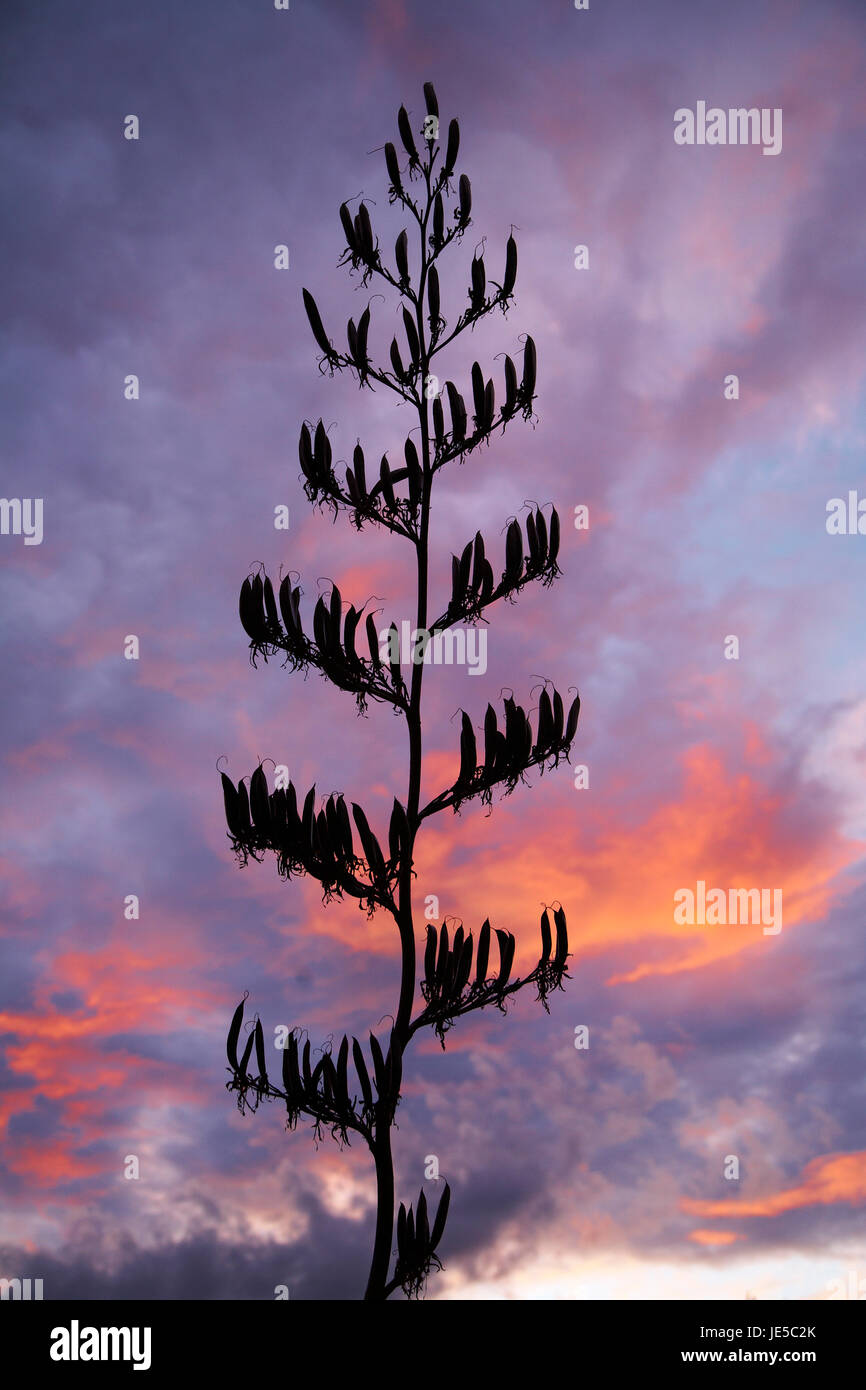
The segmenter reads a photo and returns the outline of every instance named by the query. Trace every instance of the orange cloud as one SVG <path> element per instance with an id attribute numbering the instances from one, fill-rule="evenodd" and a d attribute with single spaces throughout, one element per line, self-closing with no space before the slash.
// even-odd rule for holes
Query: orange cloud
<path id="1" fill-rule="evenodd" d="M 773 1217 L 794 1209 L 815 1205 L 827 1205 L 842 1202 L 858 1205 L 866 1202 L 866 1150 L 848 1154 L 826 1155 L 812 1160 L 805 1168 L 802 1182 L 797 1186 L 759 1199 L 724 1201 L 700 1201 L 686 1198 L 681 1201 L 682 1209 L 692 1214 L 707 1217 Z"/>
<path id="2" fill-rule="evenodd" d="M 718 1247 L 730 1245 L 743 1237 L 739 1234 L 731 1232 L 715 1231 L 697 1229 L 689 1233 L 688 1239 L 700 1245 L 710 1247 Z"/>

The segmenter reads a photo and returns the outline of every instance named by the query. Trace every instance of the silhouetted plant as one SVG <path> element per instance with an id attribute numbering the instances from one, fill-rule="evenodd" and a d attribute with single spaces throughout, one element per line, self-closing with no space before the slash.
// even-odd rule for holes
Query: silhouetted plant
<path id="1" fill-rule="evenodd" d="M 385 847 L 372 829 L 361 806 L 333 793 L 318 807 L 314 785 L 302 798 L 292 783 L 270 790 L 262 765 L 237 785 L 221 773 L 231 846 L 242 865 L 273 852 L 281 876 L 308 874 L 320 881 L 324 899 L 352 897 L 371 915 L 382 908 L 396 919 L 402 954 L 401 987 L 395 1022 L 385 1046 L 370 1032 L 369 1061 L 359 1041 L 344 1036 L 334 1056 L 327 1045 L 313 1066 L 310 1043 L 293 1030 L 283 1051 L 280 1085 L 268 1077 L 263 1028 L 257 1017 L 239 1056 L 245 1002 L 235 1011 L 228 1037 L 229 1082 L 242 1112 L 268 1098 L 284 1102 L 292 1130 L 302 1115 L 311 1119 L 317 1137 L 326 1129 L 342 1144 L 359 1134 L 373 1154 L 377 1180 L 377 1222 L 366 1299 L 382 1300 L 397 1288 L 418 1296 L 438 1258 L 451 1193 L 446 1183 L 431 1227 L 423 1189 L 414 1207 L 398 1206 L 394 1271 L 394 1171 L 391 1140 L 406 1048 L 416 1031 L 430 1027 L 445 1047 L 445 1035 L 459 1017 L 492 1004 L 504 1012 L 508 997 L 532 983 L 542 1004 L 567 976 L 568 945 L 565 914 L 560 906 L 541 915 L 542 957 L 528 976 L 511 978 L 516 938 L 497 929 L 498 967 L 490 968 L 491 925 L 484 921 L 476 942 L 460 925 L 427 926 L 420 1008 L 414 1017 L 416 954 L 411 893 L 416 835 L 429 816 L 477 797 L 488 804 L 496 787 L 509 795 L 531 767 L 550 768 L 568 756 L 580 713 L 577 695 L 567 711 L 560 693 L 541 690 L 534 729 L 526 710 L 509 695 L 501 716 L 488 703 L 480 754 L 472 719 L 462 712 L 459 772 L 454 784 L 421 806 L 421 705 L 424 643 L 459 622 L 476 623 L 498 598 L 512 598 L 533 579 L 549 586 L 558 574 L 559 518 L 537 509 L 507 527 L 503 568 L 498 580 L 479 531 L 452 562 L 450 600 L 428 628 L 428 530 L 433 479 L 447 463 L 463 459 L 518 415 L 531 419 L 536 379 L 536 345 L 526 336 L 521 374 L 509 355 L 504 362 L 504 397 L 497 411 L 494 384 L 475 361 L 471 370 L 473 416 L 452 380 L 444 383 L 451 425 L 429 369 L 440 352 L 487 314 L 510 305 L 518 269 L 514 235 L 508 237 L 502 283 L 488 282 L 483 252 L 473 254 L 468 304 L 450 331 L 441 310 L 437 261 L 471 224 L 471 187 L 465 173 L 454 183 L 460 135 L 457 120 L 450 120 L 444 154 L 438 138 L 438 105 L 431 83 L 424 86 L 427 116 L 417 142 L 405 107 L 398 114 L 398 130 L 409 163 L 402 170 L 394 144 L 384 145 L 390 197 L 414 218 L 420 237 L 418 274 L 411 277 L 406 229 L 396 239 L 393 271 L 385 263 L 364 201 L 353 218 L 345 202 L 339 210 L 347 244 L 341 260 L 367 284 L 377 276 L 401 296 L 405 346 L 392 339 L 389 370 L 374 365 L 368 354 L 370 307 L 347 325 L 348 352 L 337 349 L 328 337 L 312 295 L 303 290 L 306 313 L 321 354 L 320 371 L 351 371 L 362 387 L 384 386 L 414 408 L 420 425 L 420 448 L 407 436 L 402 466 L 394 468 L 385 455 L 371 484 L 361 443 L 339 477 L 324 423 L 302 424 L 298 450 L 309 502 L 348 514 L 359 529 L 370 522 L 408 540 L 417 558 L 417 641 L 408 688 L 401 673 L 397 640 L 383 655 L 372 614 L 344 602 L 337 585 L 314 605 L 311 633 L 303 628 L 300 585 L 285 577 L 276 594 L 270 578 L 257 573 L 243 581 L 239 616 L 250 641 L 251 662 L 281 654 L 292 669 L 316 669 L 335 685 L 353 694 L 362 713 L 370 700 L 391 705 L 406 719 L 409 738 L 409 775 L 405 804 L 395 797 Z M 417 202 L 410 194 L 416 182 L 424 190 Z"/>

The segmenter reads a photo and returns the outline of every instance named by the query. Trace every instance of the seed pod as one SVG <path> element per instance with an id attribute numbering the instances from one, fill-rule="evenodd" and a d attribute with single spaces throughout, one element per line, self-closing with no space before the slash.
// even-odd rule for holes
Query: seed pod
<path id="1" fill-rule="evenodd" d="M 348 1065 L 349 1045 L 348 1038 L 344 1035 L 339 1048 L 336 1070 L 337 1074 L 336 1090 L 338 1106 L 343 1111 L 347 1111 L 351 1108 L 348 1090 Z"/>
<path id="2" fill-rule="evenodd" d="M 255 1039 L 255 1029 L 249 1033 L 240 1062 L 238 1070 L 245 1077 L 248 1075 L 247 1071 Z"/>
<path id="3" fill-rule="evenodd" d="M 359 362 L 365 367 L 367 363 L 367 344 L 370 321 L 370 311 L 368 306 L 363 312 L 359 320 L 357 336 L 357 345 Z"/>
<path id="4" fill-rule="evenodd" d="M 430 1237 L 429 1249 L 431 1254 L 434 1252 L 444 1232 L 450 1201 L 450 1187 L 446 1180 L 438 1206 Z"/>
<path id="5" fill-rule="evenodd" d="M 274 597 L 274 586 L 265 574 L 263 587 L 264 601 L 264 610 L 271 632 L 277 631 L 280 636 L 283 632 L 279 626 L 279 614 L 277 610 L 277 601 Z"/>
<path id="6" fill-rule="evenodd" d="M 345 484 L 348 495 L 352 504 L 356 509 L 362 506 L 363 500 L 358 490 L 354 474 L 351 468 L 347 466 L 346 473 Z"/>
<path id="7" fill-rule="evenodd" d="M 361 1089 L 364 1103 L 367 1109 L 373 1109 L 373 1096 L 371 1084 L 362 1049 L 357 1039 L 353 1039 L 352 1048 L 353 1058 Z"/>
<path id="8" fill-rule="evenodd" d="M 506 537 L 506 565 L 504 579 L 508 584 L 512 584 L 519 578 L 523 563 L 523 547 L 521 530 L 518 522 L 514 519 L 509 525 Z"/>
<path id="9" fill-rule="evenodd" d="M 406 1266 L 411 1263 L 411 1254 L 408 1241 L 408 1221 L 406 1209 L 402 1201 L 399 1206 L 397 1221 L 398 1264 Z"/>
<path id="10" fill-rule="evenodd" d="M 472 966 L 473 942 L 470 934 L 465 940 L 461 951 L 454 982 L 453 995 L 458 1000 L 468 981 Z"/>
<path id="11" fill-rule="evenodd" d="M 427 283 L 429 318 L 430 328 L 434 330 L 440 316 L 440 289 L 438 272 L 435 265 L 429 268 Z"/>
<path id="12" fill-rule="evenodd" d="M 319 812 L 315 819 L 315 846 L 318 857 L 323 862 L 325 867 L 330 867 L 335 857 L 334 846 L 329 828 L 327 812 L 328 802 L 325 809 Z"/>
<path id="13" fill-rule="evenodd" d="M 337 1076 L 333 1062 L 329 1054 L 325 1053 L 322 1059 L 322 1090 L 324 1103 L 331 1108 L 335 1108 L 337 1092 Z"/>
<path id="14" fill-rule="evenodd" d="M 459 785 L 465 785 L 471 782 L 477 766 L 477 752 L 475 735 L 469 715 L 463 712 L 460 744 L 461 752 L 461 758 L 460 769 L 457 781 Z"/>
<path id="15" fill-rule="evenodd" d="M 543 567 L 547 563 L 548 547 L 548 537 L 546 521 L 543 514 L 540 509 L 536 509 L 535 520 L 536 533 L 538 542 L 538 564 Z"/>
<path id="16" fill-rule="evenodd" d="M 285 789 L 277 788 L 271 793 L 269 798 L 271 821 L 271 839 L 281 841 L 285 839 L 288 826 L 287 817 L 287 794 Z"/>
<path id="17" fill-rule="evenodd" d="M 570 745 L 573 740 L 577 729 L 580 707 L 580 700 L 579 695 L 576 695 L 570 707 L 567 719 L 565 732 L 563 741 L 566 745 Z"/>
<path id="18" fill-rule="evenodd" d="M 460 137 L 459 125 L 457 119 L 452 119 L 449 124 L 446 152 L 443 168 L 444 179 L 450 178 L 453 173 L 459 149 Z"/>
<path id="19" fill-rule="evenodd" d="M 296 840 L 300 837 L 301 829 L 301 824 L 298 811 L 296 790 L 291 780 L 286 790 L 286 823 L 290 840 Z"/>
<path id="20" fill-rule="evenodd" d="M 550 958 L 552 943 L 550 923 L 548 911 L 545 909 L 541 917 L 540 928 L 541 932 L 542 950 L 540 961 L 540 965 L 544 966 Z"/>
<path id="21" fill-rule="evenodd" d="M 308 426 L 305 422 L 301 428 L 299 439 L 299 457 L 302 470 L 306 478 L 312 482 L 316 482 L 316 474 L 312 444 Z"/>
<path id="22" fill-rule="evenodd" d="M 263 623 L 260 615 L 256 610 L 252 584 L 252 580 L 248 578 L 243 581 L 239 594 L 238 610 L 241 623 L 246 633 L 255 642 L 260 641 L 264 634 Z"/>
<path id="23" fill-rule="evenodd" d="M 459 197 L 459 210 L 458 219 L 460 227 L 465 227 L 469 224 L 472 204 L 471 185 L 467 176 L 464 174 L 460 176 L 458 187 Z"/>
<path id="24" fill-rule="evenodd" d="M 370 263 L 374 261 L 376 254 L 372 227 L 369 210 L 363 200 L 360 205 L 355 224 L 357 236 L 363 258 Z"/>
<path id="25" fill-rule="evenodd" d="M 422 1189 L 418 1199 L 416 1219 L 416 1243 L 419 1251 L 424 1253 L 428 1250 L 430 1237 L 427 1210 L 426 1196 Z"/>
<path id="26" fill-rule="evenodd" d="M 366 498 L 367 490 L 365 471 L 365 463 L 363 450 L 358 443 L 353 452 L 353 461 L 355 482 L 359 493 L 362 498 Z"/>
<path id="27" fill-rule="evenodd" d="M 476 961 L 476 983 L 480 985 L 484 984 L 487 975 L 491 930 L 489 920 L 485 919 L 480 931 Z"/>
<path id="28" fill-rule="evenodd" d="M 346 203 L 340 205 L 339 213 L 345 237 L 349 248 L 353 254 L 357 254 L 357 245 L 352 218 Z"/>
<path id="29" fill-rule="evenodd" d="M 554 959 L 555 968 L 560 969 L 564 968 L 568 953 L 568 941 L 566 919 L 564 911 L 561 907 L 554 910 L 554 919 L 556 931 L 556 945 Z"/>
<path id="30" fill-rule="evenodd" d="M 497 717 L 492 705 L 488 703 L 484 725 L 484 767 L 485 773 L 490 774 L 493 770 L 495 762 L 496 738 L 498 727 Z"/>
<path id="31" fill-rule="evenodd" d="M 404 853 L 408 853 L 411 838 L 408 820 L 405 809 L 396 797 L 393 804 L 389 827 L 389 846 L 392 860 L 399 860 Z"/>
<path id="32" fill-rule="evenodd" d="M 487 604 L 490 600 L 494 590 L 495 584 L 495 580 L 493 570 L 488 560 L 485 559 L 482 566 L 480 592 L 479 596 L 481 604 Z"/>
<path id="33" fill-rule="evenodd" d="M 331 358 L 334 354 L 333 348 L 326 334 L 313 296 L 304 288 L 302 292 L 305 307 L 311 329 L 318 345 L 327 358 Z"/>
<path id="34" fill-rule="evenodd" d="M 553 731 L 552 742 L 555 747 L 559 746 L 563 739 L 564 725 L 564 709 L 562 697 L 558 691 L 554 690 L 553 701 Z"/>
<path id="35" fill-rule="evenodd" d="M 393 338 L 390 350 L 390 358 L 393 369 L 397 379 L 401 382 L 405 381 L 406 377 L 401 358 L 396 338 Z"/>
<path id="36" fill-rule="evenodd" d="M 499 945 L 500 955 L 500 967 L 496 982 L 498 987 L 503 987 L 508 981 L 513 961 L 516 941 L 514 935 L 497 929 L 496 933 Z"/>
<path id="37" fill-rule="evenodd" d="M 342 614 L 342 601 L 340 591 L 336 584 L 333 584 L 330 599 L 330 617 L 331 631 L 339 638 Z"/>
<path id="38" fill-rule="evenodd" d="M 411 438 L 407 438 L 404 448 L 404 452 L 406 461 L 410 503 L 415 509 L 420 504 L 423 481 L 423 476 L 415 444 Z"/>
<path id="39" fill-rule="evenodd" d="M 287 1044 L 283 1051 L 282 1066 L 282 1074 L 283 1086 L 289 1100 L 297 1097 L 302 1090 L 298 1065 L 298 1055 L 297 1042 L 294 1033 L 290 1033 L 286 1041 Z"/>
<path id="40" fill-rule="evenodd" d="M 326 607 L 321 595 L 317 600 L 314 610 L 313 619 L 313 630 L 314 640 L 322 653 L 327 653 L 330 643 L 330 623 Z"/>
<path id="41" fill-rule="evenodd" d="M 525 407 L 529 406 L 535 393 L 537 362 L 536 348 L 532 337 L 527 335 L 524 352 L 523 375 L 521 389 Z"/>
<path id="42" fill-rule="evenodd" d="M 432 239 L 434 247 L 439 247 L 444 240 L 444 205 L 441 194 L 437 194 L 434 201 L 433 216 L 433 230 Z"/>
<path id="43" fill-rule="evenodd" d="M 386 1077 L 384 1056 L 378 1040 L 371 1031 L 369 1037 L 371 1054 L 374 1065 L 374 1077 L 379 1098 L 382 1099 L 386 1089 Z"/>
<path id="44" fill-rule="evenodd" d="M 292 591 L 290 579 L 287 575 L 281 583 L 279 593 L 280 610 L 287 633 L 293 637 L 300 637 L 302 632 L 299 607 L 300 587 Z"/>
<path id="45" fill-rule="evenodd" d="M 506 398 L 502 408 L 503 418 L 509 418 L 515 413 L 517 402 L 518 386 L 516 368 L 514 363 L 510 356 L 506 355 L 505 364 Z"/>
<path id="46" fill-rule="evenodd" d="M 450 951 L 450 967 L 452 976 L 454 972 L 454 967 L 462 953 L 465 934 L 463 926 L 459 925 L 456 929 Z"/>
<path id="47" fill-rule="evenodd" d="M 260 574 L 256 574 L 251 581 L 251 589 L 250 612 L 254 617 L 258 631 L 263 635 L 265 634 L 264 597 L 264 585 Z"/>
<path id="48" fill-rule="evenodd" d="M 314 461 L 317 472 L 320 478 L 322 474 L 331 473 L 332 451 L 329 439 L 322 420 L 320 419 L 316 427 L 314 441 Z"/>
<path id="49" fill-rule="evenodd" d="M 509 762 L 512 767 L 521 765 L 524 729 L 523 712 L 516 705 L 512 697 L 507 697 L 504 702 L 506 721 L 505 735 L 508 751 Z"/>
<path id="50" fill-rule="evenodd" d="M 555 564 L 558 554 L 560 545 L 560 523 L 558 513 L 554 507 L 551 514 L 548 554 L 548 564 L 551 565 Z"/>
<path id="51" fill-rule="evenodd" d="M 319 1097 L 319 1081 L 324 1069 L 324 1059 L 321 1059 L 313 1069 L 310 1080 L 309 1089 L 312 1095 Z"/>
<path id="52" fill-rule="evenodd" d="M 410 122 L 405 107 L 401 105 L 398 114 L 398 127 L 400 136 L 410 160 L 410 167 L 420 163 L 417 149 L 415 143 Z"/>
<path id="53" fill-rule="evenodd" d="M 309 1092 L 311 1088 L 312 1079 L 310 1067 L 310 1058 L 311 1044 L 309 1039 L 305 1039 L 302 1057 L 303 1080 L 305 1090 Z"/>
<path id="54" fill-rule="evenodd" d="M 350 317 L 347 324 L 347 339 L 349 350 L 349 354 L 354 362 L 357 358 L 357 334 L 354 322 Z"/>
<path id="55" fill-rule="evenodd" d="M 355 637 L 357 626 L 361 615 L 351 604 L 344 619 L 343 644 L 347 661 L 351 664 L 355 664 L 358 659 L 355 644 Z"/>
<path id="56" fill-rule="evenodd" d="M 475 255 L 471 264 L 471 283 L 469 291 L 471 306 L 474 312 L 478 312 L 484 306 L 486 289 L 486 276 L 483 257 Z"/>
<path id="57" fill-rule="evenodd" d="M 386 456 L 383 455 L 380 466 L 380 482 L 383 496 L 386 505 L 389 510 L 395 510 L 397 505 L 393 484 L 391 478 L 391 471 Z"/>
<path id="58" fill-rule="evenodd" d="M 342 836 L 342 828 L 339 820 L 334 796 L 330 796 L 326 802 L 325 813 L 327 836 L 330 843 L 330 847 L 334 852 L 336 857 L 341 848 Z"/>
<path id="59" fill-rule="evenodd" d="M 428 988 L 432 988 L 435 981 L 436 965 L 436 955 L 438 940 L 438 935 L 435 928 L 429 925 L 426 930 L 427 938 L 424 961 L 425 979 Z"/>
<path id="60" fill-rule="evenodd" d="M 492 378 L 488 380 L 485 390 L 483 406 L 482 428 L 486 433 L 492 426 L 495 414 L 495 390 Z"/>
<path id="61" fill-rule="evenodd" d="M 439 108 L 433 84 L 429 82 L 425 82 L 423 87 L 427 113 L 434 116 L 438 117 L 439 113 Z"/>
<path id="62" fill-rule="evenodd" d="M 250 785 L 250 804 L 253 820 L 257 831 L 266 836 L 270 830 L 271 822 L 267 780 L 260 764 L 252 774 Z"/>
<path id="63" fill-rule="evenodd" d="M 481 579 L 485 555 L 485 550 L 483 538 L 479 530 L 475 536 L 473 554 L 472 579 L 472 590 L 478 593 L 481 586 Z"/>
<path id="64" fill-rule="evenodd" d="M 545 754 L 552 744 L 554 728 L 554 718 L 550 698 L 546 689 L 541 692 L 539 701 L 538 722 L 538 731 L 535 749 L 536 755 Z"/>
<path id="65" fill-rule="evenodd" d="M 249 996 L 245 994 L 243 999 L 234 1012 L 227 1038 L 227 1055 L 228 1061 L 233 1071 L 238 1071 L 239 1067 L 237 1053 L 237 1046 L 243 1019 L 245 999 Z"/>
<path id="66" fill-rule="evenodd" d="M 538 538 L 536 529 L 535 520 L 531 511 L 526 518 L 526 532 L 529 551 L 528 566 L 534 569 L 538 567 L 540 563 L 540 556 Z"/>
<path id="67" fill-rule="evenodd" d="M 255 1028 L 255 1040 L 256 1056 L 259 1078 L 268 1083 L 263 1031 L 261 1021 L 257 1018 Z"/>
<path id="68" fill-rule="evenodd" d="M 444 443 L 445 430 L 444 423 L 444 413 L 440 396 L 434 397 L 432 408 L 432 416 L 435 442 L 437 449 L 441 449 Z"/>
<path id="69" fill-rule="evenodd" d="M 439 935 L 439 946 L 435 980 L 437 993 L 441 993 L 447 974 L 449 959 L 449 935 L 447 926 L 443 923 Z"/>
<path id="70" fill-rule="evenodd" d="M 512 293 L 516 281 L 517 267 L 517 247 L 513 235 L 510 235 L 507 244 L 505 273 L 502 288 L 502 296 L 507 299 Z"/>
<path id="71" fill-rule="evenodd" d="M 381 662 L 378 637 L 372 615 L 367 615 L 365 624 L 371 663 L 376 670 L 381 669 Z"/>
<path id="72" fill-rule="evenodd" d="M 384 149 L 387 172 L 393 187 L 396 192 L 402 192 L 402 183 L 397 155 L 395 147 L 391 142 L 386 142 Z"/>
<path id="73" fill-rule="evenodd" d="M 302 812 L 302 818 L 301 833 L 304 851 L 307 855 L 312 848 L 315 798 L 315 785 L 307 792 Z"/>
<path id="74" fill-rule="evenodd" d="M 344 856 L 348 860 L 354 859 L 354 845 L 351 824 L 344 797 L 341 795 L 336 798 L 335 809 L 339 835 L 339 843 Z"/>
<path id="75" fill-rule="evenodd" d="M 408 235 L 405 227 L 399 235 L 395 243 L 395 259 L 401 284 L 408 284 L 409 278 L 408 249 Z"/>
<path id="76" fill-rule="evenodd" d="M 474 361 L 471 371 L 471 377 L 476 428 L 480 428 L 484 410 L 484 381 L 482 372 L 479 364 Z"/>
<path id="77" fill-rule="evenodd" d="M 224 797 L 224 804 L 226 820 L 228 828 L 234 838 L 239 838 L 242 833 L 241 825 L 238 813 L 238 795 L 233 783 L 226 773 L 220 773 Z"/>
<path id="78" fill-rule="evenodd" d="M 241 836 L 247 836 L 252 829 L 248 793 L 242 779 L 237 786 L 237 813 L 238 823 L 241 829 Z"/>
<path id="79" fill-rule="evenodd" d="M 452 439 L 454 443 L 462 443 L 465 439 L 467 418 L 465 404 L 462 397 L 452 382 L 448 381 L 445 386 L 448 394 L 452 425 Z"/>
<path id="80" fill-rule="evenodd" d="M 420 358 L 420 344 L 416 324 L 408 309 L 404 308 L 403 313 L 404 326 L 406 333 L 410 356 L 413 368 L 417 370 Z"/>

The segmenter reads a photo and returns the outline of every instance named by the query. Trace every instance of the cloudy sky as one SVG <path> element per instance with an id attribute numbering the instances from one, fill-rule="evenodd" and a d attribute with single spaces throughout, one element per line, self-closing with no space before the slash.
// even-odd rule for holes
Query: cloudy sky
<path id="1" fill-rule="evenodd" d="M 446 318 L 463 308 L 473 250 L 482 243 L 494 279 L 513 225 L 521 254 L 515 306 L 441 359 L 465 391 L 474 357 L 496 378 L 530 332 L 538 345 L 538 413 L 440 477 L 433 505 L 433 591 L 447 598 L 451 555 L 480 529 L 497 555 L 508 519 L 553 502 L 564 519 L 561 581 L 492 612 L 486 675 L 435 668 L 425 684 L 425 791 L 432 796 L 456 775 L 460 707 L 479 721 L 505 686 L 532 706 L 542 677 L 582 693 L 575 759 L 590 770 L 580 791 L 565 766 L 507 800 L 431 821 L 419 841 L 416 906 L 435 893 L 442 913 L 515 931 L 521 968 L 533 965 L 541 903 L 561 900 L 569 914 L 573 976 L 548 1015 L 525 997 L 504 1018 L 479 1014 L 409 1053 L 396 1142 L 398 1197 L 415 1201 L 431 1154 L 454 1194 L 434 1298 L 825 1298 L 853 1272 L 866 1278 L 864 1079 L 866 851 L 866 537 L 827 534 L 827 502 L 865 488 L 863 366 L 866 343 L 866 20 L 860 3 L 739 0 L 727 5 L 491 0 L 456 3 L 232 0 L 9 3 L 4 8 L 0 143 L 5 310 L 0 335 L 4 496 L 44 499 L 43 543 L 0 535 L 3 640 L 0 1039 L 0 1273 L 44 1278 L 45 1296 L 251 1298 L 357 1297 L 367 1276 L 374 1192 L 368 1156 L 286 1130 L 276 1106 L 242 1118 L 225 1090 L 225 1028 L 244 989 L 267 1026 L 303 1026 L 314 1042 L 388 1028 L 400 977 L 394 930 L 348 905 L 323 908 L 314 882 L 282 883 L 271 862 L 239 871 L 228 852 L 216 760 L 238 780 L 265 757 L 288 765 L 298 787 L 345 791 L 383 828 L 393 795 L 405 793 L 406 738 L 387 708 L 357 719 L 351 698 L 271 664 L 251 670 L 236 595 L 251 566 L 300 571 L 308 605 L 335 580 L 350 601 L 374 600 L 388 622 L 410 616 L 411 566 L 403 543 L 311 512 L 297 479 L 299 421 L 325 419 L 337 457 L 401 449 L 409 423 L 392 400 L 318 373 L 300 287 L 313 289 L 335 341 L 371 296 L 344 268 L 338 205 L 363 193 L 387 247 L 397 231 L 381 151 L 403 102 L 419 125 L 426 79 L 463 130 L 459 168 L 473 180 L 473 228 L 440 266 Z M 673 112 L 698 105 L 782 109 L 783 149 L 676 145 Z M 783 890 L 784 927 L 677 925 L 673 894 L 697 884 Z M 385 349 L 398 321 L 394 298 L 372 300 L 374 346 Z M 123 659 L 126 635 L 140 638 L 140 660 Z M 141 399 L 124 400 L 124 378 L 135 373 Z M 274 269 L 275 245 L 289 246 L 289 269 Z M 127 115 L 139 117 L 140 139 L 123 139 Z"/>

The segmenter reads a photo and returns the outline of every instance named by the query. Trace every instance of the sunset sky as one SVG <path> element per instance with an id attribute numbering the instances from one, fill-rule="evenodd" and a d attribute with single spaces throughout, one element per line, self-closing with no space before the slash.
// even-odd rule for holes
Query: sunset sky
<path id="1" fill-rule="evenodd" d="M 439 359 L 467 396 L 473 359 L 497 380 L 530 332 L 538 347 L 537 414 L 438 476 L 433 507 L 433 609 L 446 607 L 451 559 L 480 528 L 500 570 L 508 520 L 551 502 L 563 518 L 562 579 L 491 610 L 485 675 L 431 666 L 425 678 L 425 796 L 446 788 L 458 771 L 460 708 L 478 724 L 504 687 L 532 708 L 542 677 L 579 690 L 583 707 L 572 760 L 589 768 L 589 788 L 577 790 L 567 765 L 500 801 L 431 819 L 418 840 L 416 919 L 433 893 L 443 914 L 516 932 L 519 970 L 535 964 L 541 904 L 561 901 L 569 917 L 572 977 L 547 1014 L 526 994 L 503 1017 L 489 1010 L 412 1044 L 395 1138 L 398 1200 L 416 1201 L 430 1154 L 454 1193 L 433 1299 L 827 1298 L 854 1270 L 866 1293 L 866 931 L 866 535 L 828 535 L 827 503 L 866 490 L 866 13 L 860 0 L 736 0 L 729 4 L 483 0 L 460 3 L 232 0 L 7 3 L 2 24 L 3 314 L 0 342 L 4 497 L 44 499 L 43 543 L 0 535 L 3 798 L 0 802 L 0 1275 L 43 1277 L 46 1297 L 270 1299 L 280 1283 L 297 1299 L 359 1297 L 369 1264 L 375 1191 L 369 1154 L 287 1131 L 277 1105 L 241 1118 L 226 1089 L 225 1030 L 245 989 L 266 1027 L 303 1026 L 314 1043 L 388 1029 L 400 982 L 394 923 L 322 901 L 314 880 L 280 881 L 272 860 L 240 870 L 229 854 L 216 761 L 237 780 L 267 757 L 288 765 L 295 785 L 358 800 L 384 837 L 393 795 L 406 797 L 406 730 L 382 705 L 359 720 L 351 697 L 272 662 L 253 671 L 237 613 L 238 587 L 254 565 L 301 572 L 306 611 L 334 579 L 348 601 L 381 609 L 384 623 L 413 616 L 414 566 L 405 542 L 311 511 L 299 483 L 298 427 L 323 417 L 338 459 L 401 451 L 411 421 L 389 396 L 320 373 L 300 294 L 310 288 L 335 343 L 378 291 L 341 268 L 340 202 L 365 197 L 387 253 L 404 221 L 388 204 L 383 150 L 402 102 L 420 126 L 426 79 L 463 132 L 458 168 L 473 181 L 473 228 L 440 262 L 444 316 L 457 318 L 482 237 L 489 277 L 499 279 L 512 226 L 520 254 L 515 303 Z M 673 112 L 698 105 L 782 109 L 783 149 L 676 145 Z M 783 891 L 784 927 L 677 925 L 673 894 L 698 884 Z M 373 349 L 382 360 L 400 319 L 395 295 L 371 300 Z M 139 636 L 140 660 L 123 659 L 126 635 Z M 126 115 L 139 116 L 140 139 L 123 139 Z M 123 399 L 128 374 L 140 377 L 140 400 Z M 273 528 L 278 505 L 290 507 L 289 532 Z M 124 919 L 127 895 L 140 897 L 140 920 Z M 274 269 L 274 246 L 285 243 L 291 266 Z"/>

